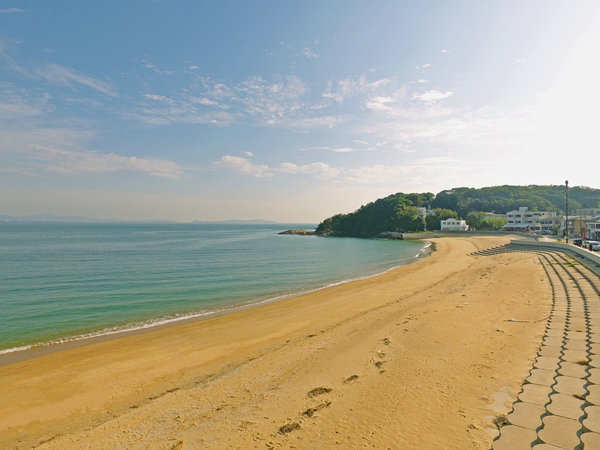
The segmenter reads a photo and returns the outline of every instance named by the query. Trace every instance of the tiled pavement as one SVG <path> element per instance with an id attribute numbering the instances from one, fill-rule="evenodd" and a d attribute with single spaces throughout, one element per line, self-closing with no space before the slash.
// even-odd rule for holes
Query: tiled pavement
<path id="1" fill-rule="evenodd" d="M 536 359 L 506 420 L 493 444 L 495 450 L 535 449 L 539 450 L 560 449 L 600 449 L 600 278 L 581 263 L 562 253 L 538 248 L 518 249 L 509 245 L 475 253 L 475 255 L 490 255 L 511 251 L 532 251 L 537 253 L 552 286 L 553 306 L 548 322 L 544 338 Z"/>

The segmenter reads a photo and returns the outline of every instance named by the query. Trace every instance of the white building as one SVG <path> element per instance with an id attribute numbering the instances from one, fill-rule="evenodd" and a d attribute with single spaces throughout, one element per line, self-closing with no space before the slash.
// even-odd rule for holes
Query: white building
<path id="1" fill-rule="evenodd" d="M 441 220 L 441 231 L 468 231 L 469 227 L 465 220 L 461 220 L 450 218 L 445 220 Z"/>
<path id="2" fill-rule="evenodd" d="M 528 231 L 543 234 L 552 234 L 557 222 L 557 216 L 556 212 L 538 211 L 529 211 L 527 207 L 521 207 L 517 210 L 507 212 L 506 217 L 507 222 L 503 230 L 512 231 Z"/>

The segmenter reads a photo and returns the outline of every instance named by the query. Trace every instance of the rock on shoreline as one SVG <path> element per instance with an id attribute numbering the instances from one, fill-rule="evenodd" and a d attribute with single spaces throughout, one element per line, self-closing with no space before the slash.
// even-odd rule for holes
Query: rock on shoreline
<path id="1" fill-rule="evenodd" d="M 302 236 L 311 235 L 315 235 L 315 231 L 310 231 L 303 229 L 288 229 L 290 230 L 283 231 L 277 234 L 284 235 L 304 235 Z"/>

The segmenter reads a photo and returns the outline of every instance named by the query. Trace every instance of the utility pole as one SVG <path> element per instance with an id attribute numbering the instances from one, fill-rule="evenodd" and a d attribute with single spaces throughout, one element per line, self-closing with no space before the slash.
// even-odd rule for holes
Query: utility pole
<path id="1" fill-rule="evenodd" d="M 565 228 L 566 242 L 568 245 L 569 240 L 568 239 L 569 228 L 568 227 L 568 180 L 566 180 L 565 183 L 566 206 Z"/>

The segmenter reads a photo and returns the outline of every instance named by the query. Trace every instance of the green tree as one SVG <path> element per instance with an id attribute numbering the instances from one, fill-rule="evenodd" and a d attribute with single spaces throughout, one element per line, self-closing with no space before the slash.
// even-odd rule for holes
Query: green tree
<path id="1" fill-rule="evenodd" d="M 485 217 L 480 223 L 479 229 L 484 230 L 500 230 L 506 223 L 506 219 L 498 217 Z"/>
<path id="2" fill-rule="evenodd" d="M 440 208 L 436 208 L 433 213 L 429 213 L 426 218 L 426 224 L 427 230 L 441 230 L 441 221 L 449 218 L 453 218 L 458 219 L 458 216 L 456 212 L 450 209 Z"/>
<path id="3" fill-rule="evenodd" d="M 486 219 L 485 214 L 484 212 L 478 211 L 472 211 L 467 214 L 467 215 L 465 220 L 468 225 L 473 228 L 478 229 L 481 227 L 481 223 Z"/>

